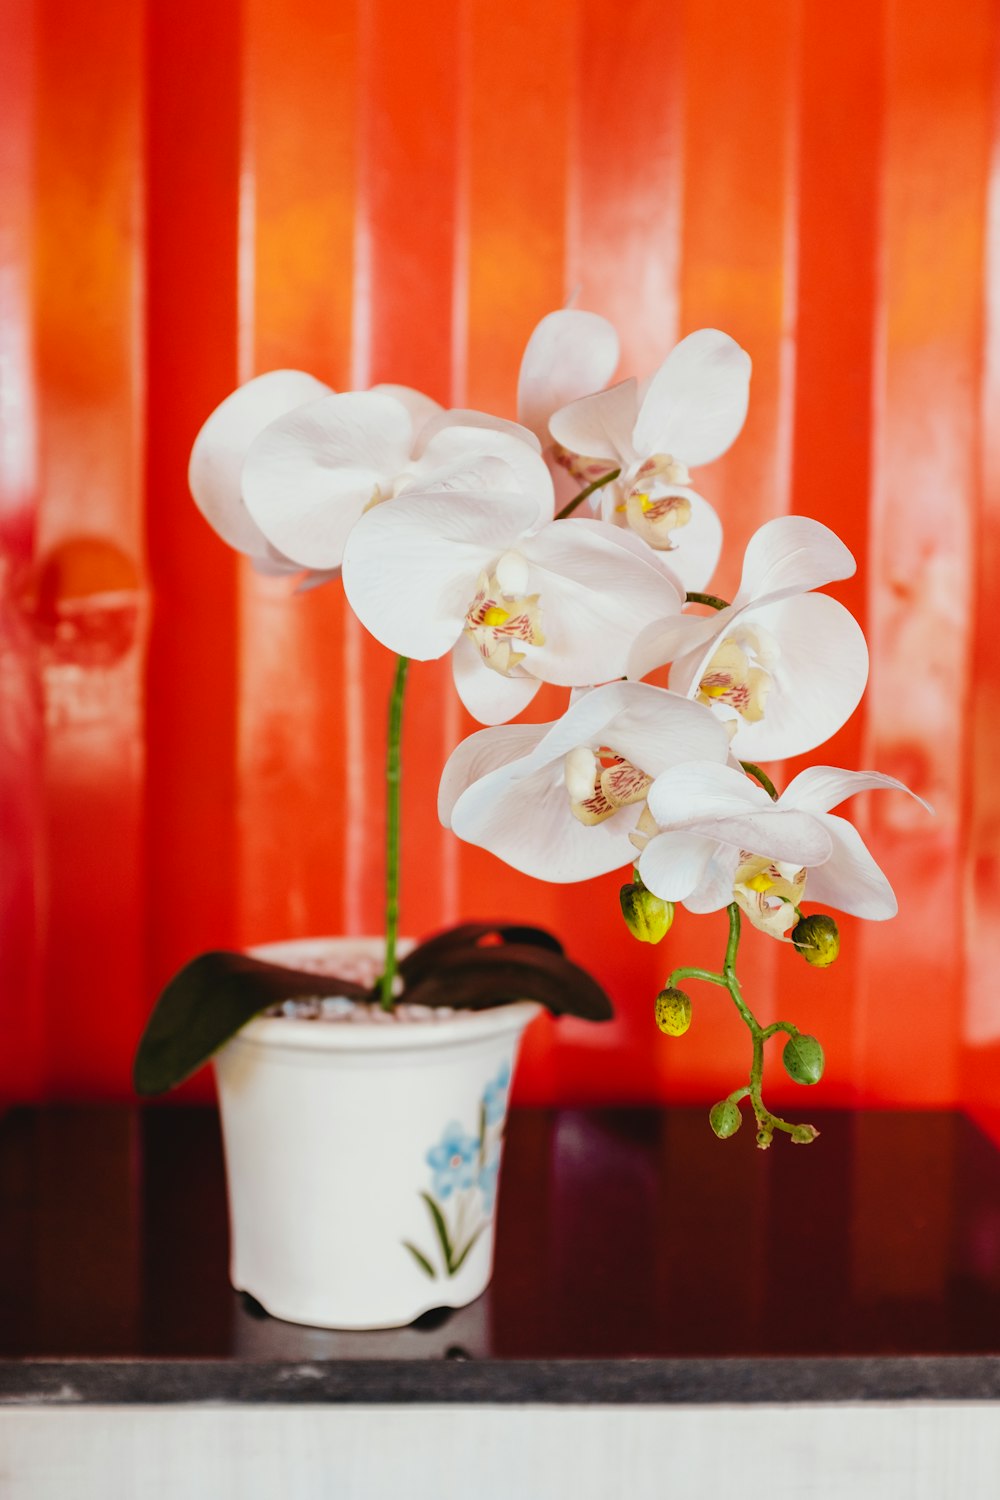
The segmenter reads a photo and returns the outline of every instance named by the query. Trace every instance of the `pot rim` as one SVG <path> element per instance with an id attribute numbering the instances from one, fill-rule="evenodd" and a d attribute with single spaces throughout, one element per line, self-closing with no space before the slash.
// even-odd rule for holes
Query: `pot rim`
<path id="1" fill-rule="evenodd" d="M 259 1016 L 249 1021 L 233 1036 L 227 1046 L 244 1044 L 264 1050 L 319 1052 L 408 1052 L 468 1045 L 505 1033 L 520 1031 L 544 1009 L 537 1001 L 515 1000 L 482 1010 L 463 1011 L 458 1019 L 425 1022 L 357 1024 L 279 1016 Z M 306 952 L 344 945 L 355 950 L 380 952 L 384 939 L 370 937 L 322 937 L 280 941 L 255 945 L 246 952 L 265 961 L 294 961 L 295 950 Z M 403 955 L 415 945 L 413 939 L 400 939 L 398 951 Z"/>

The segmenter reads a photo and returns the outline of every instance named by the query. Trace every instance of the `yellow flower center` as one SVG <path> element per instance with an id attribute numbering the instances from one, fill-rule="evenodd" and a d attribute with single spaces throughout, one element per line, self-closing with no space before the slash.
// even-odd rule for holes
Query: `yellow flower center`
<path id="1" fill-rule="evenodd" d="M 507 553 L 499 560 L 493 574 L 481 573 L 477 582 L 477 592 L 467 611 L 464 630 L 476 647 L 485 665 L 503 675 L 508 675 L 525 659 L 526 651 L 516 649 L 518 644 L 541 646 L 546 642 L 540 624 L 539 595 L 528 595 L 518 591 L 527 582 L 527 569 L 523 559 L 514 553 Z"/>
<path id="2" fill-rule="evenodd" d="M 745 851 L 740 851 L 740 863 L 734 878 L 734 899 L 754 926 L 774 937 L 785 940 L 788 931 L 798 920 L 797 908 L 803 899 L 808 871 L 795 865 L 777 861 Z"/>
<path id="3" fill-rule="evenodd" d="M 627 525 L 656 550 L 673 550 L 677 544 L 670 533 L 690 523 L 692 510 L 690 501 L 685 496 L 657 494 L 657 487 L 687 485 L 690 477 L 687 468 L 668 454 L 658 454 L 646 460 L 623 483 L 621 488 L 624 498 L 617 511 L 625 514 Z"/>
<path id="4" fill-rule="evenodd" d="M 744 627 L 741 631 L 723 639 L 705 667 L 698 685 L 697 700 L 709 706 L 715 703 L 726 704 L 748 723 L 759 722 L 764 716 L 766 700 L 772 685 L 772 676 L 765 668 L 773 664 L 777 654 L 774 640 L 761 630 Z"/>

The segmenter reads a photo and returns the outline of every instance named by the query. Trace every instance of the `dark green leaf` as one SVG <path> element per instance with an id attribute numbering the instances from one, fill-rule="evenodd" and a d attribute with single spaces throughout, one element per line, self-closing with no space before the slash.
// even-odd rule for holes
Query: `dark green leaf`
<path id="1" fill-rule="evenodd" d="M 555 1014 L 567 1014 L 592 1021 L 610 1020 L 614 1011 L 606 993 L 587 972 L 563 956 L 539 947 L 508 943 L 500 945 L 454 949 L 440 954 L 431 973 L 406 989 L 406 1001 L 416 1004 L 451 1006 L 455 1008 L 486 1009 L 506 1001 L 522 999 L 537 1000 Z"/>
<path id="2" fill-rule="evenodd" d="M 415 1245 L 405 1240 L 403 1244 L 429 1278 L 436 1279 L 437 1273 L 429 1261 Z"/>
<path id="3" fill-rule="evenodd" d="M 203 954 L 184 967 L 166 986 L 153 1010 L 137 1051 L 133 1075 L 136 1092 L 145 1095 L 162 1093 L 181 1082 L 201 1066 L 248 1021 L 269 1006 L 285 1000 L 314 996 L 341 996 L 357 999 L 370 999 L 370 992 L 353 982 L 326 975 L 318 975 L 265 962 L 240 953 L 219 951 Z"/>
<path id="4" fill-rule="evenodd" d="M 471 1250 L 481 1235 L 488 1226 L 484 1223 L 474 1232 L 470 1239 L 460 1253 L 452 1266 L 452 1274 L 457 1274 Z"/>
<path id="5" fill-rule="evenodd" d="M 437 934 L 416 946 L 399 964 L 399 971 L 408 987 L 414 985 L 426 975 L 432 973 L 443 957 L 457 949 L 481 945 L 491 951 L 507 943 L 527 944 L 561 954 L 563 950 L 557 939 L 543 929 L 520 925 L 481 922 L 461 924 Z"/>
<path id="6" fill-rule="evenodd" d="M 422 1192 L 420 1195 L 428 1207 L 443 1253 L 446 1268 L 449 1274 L 453 1274 L 452 1255 L 452 1249 L 447 1227 L 441 1211 L 432 1196 L 426 1192 Z"/>

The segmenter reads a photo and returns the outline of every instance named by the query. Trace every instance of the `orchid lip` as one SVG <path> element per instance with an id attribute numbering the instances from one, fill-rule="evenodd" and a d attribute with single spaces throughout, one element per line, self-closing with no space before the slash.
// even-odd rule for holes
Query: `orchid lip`
<path id="1" fill-rule="evenodd" d="M 475 646 L 484 664 L 502 675 L 509 676 L 525 659 L 526 651 L 517 649 L 519 645 L 528 647 L 545 645 L 538 595 L 511 591 L 518 585 L 525 589 L 529 580 L 526 560 L 517 552 L 508 552 L 499 559 L 492 574 L 482 573 L 478 577 L 476 594 L 467 611 L 463 629 Z"/>
<path id="2" fill-rule="evenodd" d="M 645 802 L 646 792 L 654 779 L 610 747 L 602 745 L 595 752 L 586 746 L 579 746 L 568 752 L 564 760 L 564 781 L 573 816 L 586 825 L 594 825 L 604 821 L 624 807 Z"/>

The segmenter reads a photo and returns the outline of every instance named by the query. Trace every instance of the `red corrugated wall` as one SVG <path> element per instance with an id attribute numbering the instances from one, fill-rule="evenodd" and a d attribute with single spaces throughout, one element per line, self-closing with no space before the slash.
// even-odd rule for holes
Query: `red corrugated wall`
<path id="1" fill-rule="evenodd" d="M 829 1060 L 822 1100 L 971 1105 L 987 1119 L 1000 1074 L 1000 792 L 996 769 L 1000 678 L 993 605 L 1000 585 L 1000 230 L 997 6 L 966 0 L 959 25 L 932 0 L 843 0 L 837 8 L 793 1 L 432 0 L 416 9 L 397 0 L 97 0 L 10 0 L 0 14 L 0 696 L 0 1095 L 11 1098 L 127 1095 L 130 1054 L 159 983 L 199 948 L 326 931 L 368 931 L 379 925 L 381 740 L 391 662 L 348 616 L 337 585 L 303 595 L 254 574 L 205 528 L 185 493 L 187 450 L 203 417 L 237 382 L 272 366 L 301 366 L 341 389 L 389 379 L 511 416 L 520 350 L 535 321 L 570 295 L 620 326 L 627 370 L 648 373 L 680 334 L 706 324 L 726 328 L 755 359 L 750 419 L 734 450 L 700 478 L 728 533 L 718 591 L 733 589 L 747 536 L 768 516 L 798 510 L 833 525 L 857 553 L 860 574 L 837 591 L 868 629 L 875 664 L 865 705 L 822 757 L 899 774 L 937 807 L 933 823 L 904 798 L 871 798 L 858 817 L 900 895 L 901 917 L 885 925 L 845 921 L 843 958 L 822 974 L 760 937 L 745 944 L 748 989 L 764 1015 L 786 1014 L 823 1037 Z M 720 921 L 680 917 L 664 949 L 639 949 L 619 926 L 615 876 L 574 888 L 536 887 L 438 828 L 433 793 L 444 756 L 470 724 L 453 700 L 443 663 L 415 668 L 407 707 L 404 920 L 417 933 L 464 915 L 530 916 L 554 927 L 615 993 L 619 1019 L 604 1029 L 540 1022 L 528 1039 L 519 1097 L 542 1101 L 715 1097 L 746 1071 L 746 1034 L 715 993 L 702 996 L 690 1035 L 671 1044 L 652 1027 L 651 999 L 667 966 L 718 958 Z"/>

